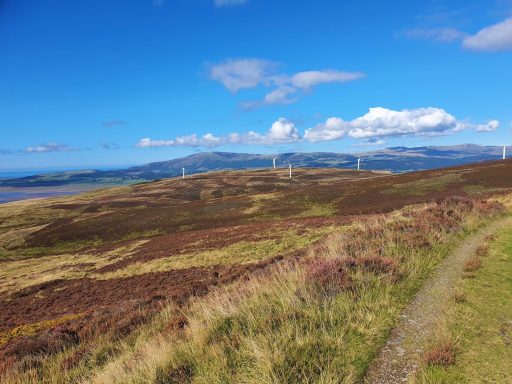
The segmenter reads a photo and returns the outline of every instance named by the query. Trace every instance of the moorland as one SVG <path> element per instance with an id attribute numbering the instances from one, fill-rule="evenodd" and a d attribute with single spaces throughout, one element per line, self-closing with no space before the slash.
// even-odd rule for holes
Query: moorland
<path id="1" fill-rule="evenodd" d="M 40 382 L 57 383 L 80 382 L 237 383 L 360 382 L 399 317 L 401 311 L 456 243 L 473 231 L 507 212 L 512 190 L 512 162 L 507 160 L 395 175 L 381 172 L 318 168 L 295 169 L 291 179 L 284 170 L 221 171 L 92 191 L 74 196 L 21 201 L 0 205 L 0 378 L 7 383 Z"/>

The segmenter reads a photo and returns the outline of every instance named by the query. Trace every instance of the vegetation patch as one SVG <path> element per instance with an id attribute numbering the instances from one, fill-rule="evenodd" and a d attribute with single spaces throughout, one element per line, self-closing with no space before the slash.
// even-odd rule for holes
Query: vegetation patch
<path id="1" fill-rule="evenodd" d="M 473 279 L 463 279 L 457 288 L 457 292 L 461 292 L 464 296 L 464 300 L 456 300 L 456 305 L 450 307 L 446 317 L 446 323 L 440 332 L 458 336 L 456 361 L 450 365 L 446 364 L 426 365 L 419 371 L 415 381 L 419 383 L 440 383 L 447 384 L 470 383 L 507 383 L 512 382 L 512 355 L 510 351 L 512 344 L 512 270 L 512 230 L 509 226 L 497 234 L 484 248 L 488 248 L 485 259 L 481 259 L 482 266 L 474 271 Z"/>
<path id="2" fill-rule="evenodd" d="M 455 173 L 443 174 L 429 178 L 430 179 L 411 181 L 412 182 L 398 183 L 394 184 L 391 189 L 385 191 L 386 194 L 395 194 L 408 195 L 423 196 L 427 194 L 445 189 L 448 185 L 457 183 L 461 181 L 461 174 L 453 172 Z"/>
<path id="3" fill-rule="evenodd" d="M 209 267 L 217 265 L 238 265 L 258 262 L 259 261 L 272 258 L 278 255 L 285 255 L 306 247 L 318 240 L 327 234 L 334 231 L 335 227 L 328 227 L 324 228 L 314 229 L 300 235 L 293 230 L 281 232 L 277 238 L 270 240 L 262 240 L 249 242 L 245 241 L 241 241 L 223 248 L 205 251 L 197 253 L 182 254 L 164 257 L 149 261 L 133 263 L 121 269 L 110 272 L 93 275 L 99 279 L 107 279 L 137 275 L 155 272 L 160 272 L 197 267 Z"/>
<path id="4" fill-rule="evenodd" d="M 70 314 L 55 319 L 19 326 L 14 328 L 9 331 L 0 333 L 0 347 L 12 340 L 19 337 L 24 336 L 33 336 L 39 331 L 51 328 L 55 326 L 80 317 L 84 315 L 81 314 Z"/>
<path id="5" fill-rule="evenodd" d="M 425 354 L 424 359 L 427 365 L 431 365 L 438 366 L 442 366 L 446 367 L 455 364 L 455 348 L 453 342 L 450 340 L 434 346 L 429 350 Z"/>

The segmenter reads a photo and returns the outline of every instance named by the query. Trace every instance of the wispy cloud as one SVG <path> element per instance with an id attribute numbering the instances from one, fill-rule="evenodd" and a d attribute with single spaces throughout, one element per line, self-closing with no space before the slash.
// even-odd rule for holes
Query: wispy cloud
<path id="1" fill-rule="evenodd" d="M 106 121 L 101 124 L 103 127 L 110 128 L 122 126 L 129 124 L 125 121 L 121 120 L 109 120 L 111 121 Z"/>
<path id="2" fill-rule="evenodd" d="M 487 51 L 487 52 L 512 50 L 512 17 L 490 26 L 485 27 L 473 35 L 454 28 L 416 28 L 405 31 L 403 35 L 409 38 L 416 39 L 423 39 L 446 43 L 455 42 L 461 42 L 464 49 L 476 51 Z"/>
<path id="3" fill-rule="evenodd" d="M 148 137 L 140 140 L 136 146 L 140 148 L 165 147 L 185 146 L 190 147 L 200 147 L 211 148 L 229 144 L 275 145 L 280 144 L 292 143 L 300 141 L 301 137 L 298 130 L 293 122 L 284 118 L 280 118 L 275 121 L 267 132 L 263 134 L 253 131 L 241 133 L 234 132 L 224 136 L 216 136 L 210 133 L 200 136 L 196 134 L 181 136 L 168 140 L 155 140 Z"/>
<path id="4" fill-rule="evenodd" d="M 247 109 L 253 109 L 264 105 L 289 104 L 296 102 L 304 92 L 310 91 L 317 85 L 331 83 L 343 83 L 363 78 L 364 74 L 360 72 L 350 72 L 334 70 L 316 70 L 300 72 L 290 75 L 277 73 L 278 65 L 270 60 L 247 59 L 231 59 L 212 66 L 210 70 L 210 78 L 223 84 L 225 88 L 234 93 L 244 89 L 260 87 L 271 88 L 273 89 L 266 93 L 262 100 L 246 102 L 242 105 Z"/>
<path id="5" fill-rule="evenodd" d="M 512 50 L 512 17 L 501 22 L 484 28 L 477 32 L 475 35 L 466 37 L 463 42 L 463 47 L 470 50 L 483 51 L 501 51 Z"/>
<path id="6" fill-rule="evenodd" d="M 66 144 L 56 143 L 52 142 L 48 142 L 50 143 L 42 144 L 32 147 L 27 147 L 25 150 L 26 153 L 39 153 L 60 152 L 66 152 L 75 151 L 78 149 L 75 149 Z"/>
<path id="7" fill-rule="evenodd" d="M 431 40 L 441 42 L 449 42 L 460 41 L 465 38 L 467 34 L 463 32 L 453 28 L 435 28 L 431 29 L 419 28 L 416 28 L 405 31 L 404 34 L 405 36 L 412 39 L 420 39 Z"/>
<path id="8" fill-rule="evenodd" d="M 248 0 L 214 0 L 214 3 L 216 7 L 226 7 L 242 5 L 248 2 Z"/>
<path id="9" fill-rule="evenodd" d="M 264 60 L 247 58 L 248 59 L 230 59 L 210 67 L 210 78 L 221 83 L 231 92 L 235 93 L 243 89 L 253 88 L 263 84 L 269 85 L 273 82 L 271 74 L 276 68 L 277 64 L 273 62 Z"/>
<path id="10" fill-rule="evenodd" d="M 338 117 L 331 117 L 324 122 L 306 130 L 303 139 L 313 142 L 336 140 L 347 136 L 354 139 L 373 140 L 373 141 L 385 138 L 409 136 L 433 136 L 444 135 L 468 129 L 474 129 L 479 132 L 488 132 L 497 129 L 499 125 L 498 120 L 492 120 L 484 124 L 472 124 L 466 121 L 460 121 L 443 109 L 430 107 L 408 110 L 396 111 L 381 107 L 369 108 L 368 113 L 351 121 L 346 121 Z"/>
<path id="11" fill-rule="evenodd" d="M 111 150 L 115 150 L 120 148 L 120 146 L 116 143 L 110 142 L 106 142 L 104 143 L 100 143 L 99 146 L 104 149 Z"/>

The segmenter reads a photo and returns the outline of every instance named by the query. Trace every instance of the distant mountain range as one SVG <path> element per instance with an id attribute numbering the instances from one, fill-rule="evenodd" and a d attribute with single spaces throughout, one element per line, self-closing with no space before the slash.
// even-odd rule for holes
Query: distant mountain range
<path id="1" fill-rule="evenodd" d="M 276 163 L 278 167 L 287 167 L 289 162 L 294 167 L 322 167 L 357 168 L 357 159 L 361 157 L 361 168 L 372 170 L 384 170 L 394 172 L 405 172 L 460 165 L 469 163 L 500 159 L 502 155 L 502 147 L 465 144 L 452 146 L 430 146 L 409 148 L 405 147 L 395 147 L 355 154 L 330 153 L 326 152 L 308 153 L 299 153 L 295 152 L 279 154 Z M 95 170 L 65 172 L 0 180 L 0 187 L 52 187 L 76 184 L 92 184 L 111 185 L 153 180 L 163 178 L 180 176 L 183 168 L 190 174 L 219 170 L 233 170 L 271 167 L 273 155 L 219 152 L 204 152 L 181 158 L 165 161 L 151 163 L 126 169 L 105 171 Z"/>

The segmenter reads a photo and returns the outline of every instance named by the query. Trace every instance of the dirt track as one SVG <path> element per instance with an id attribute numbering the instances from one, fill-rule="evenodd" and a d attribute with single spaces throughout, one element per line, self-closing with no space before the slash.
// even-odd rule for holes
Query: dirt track
<path id="1" fill-rule="evenodd" d="M 471 258 L 486 237 L 494 233 L 503 226 L 512 224 L 512 217 L 507 217 L 496 221 L 485 227 L 475 234 L 465 239 L 439 266 L 432 277 L 426 282 L 412 302 L 407 306 L 385 345 L 370 366 L 365 379 L 365 383 L 374 384 L 383 384 L 406 383 L 412 378 L 419 365 L 424 348 L 428 341 L 432 337 L 437 320 L 448 300 L 452 295 L 455 284 L 461 278 L 465 261 Z"/>

